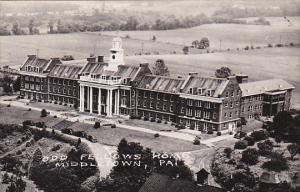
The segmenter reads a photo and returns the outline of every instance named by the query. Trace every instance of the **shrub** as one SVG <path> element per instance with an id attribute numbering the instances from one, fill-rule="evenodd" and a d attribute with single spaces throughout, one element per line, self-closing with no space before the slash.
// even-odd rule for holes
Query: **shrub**
<path id="1" fill-rule="evenodd" d="M 221 136 L 221 132 L 219 130 L 217 133 L 217 136 Z"/>
<path id="2" fill-rule="evenodd" d="M 159 134 L 157 133 L 155 134 L 154 135 L 155 138 L 159 137 Z"/>
<path id="3" fill-rule="evenodd" d="M 246 142 L 248 141 L 242 140 L 238 141 L 237 141 L 234 146 L 234 149 L 243 149 L 247 148 L 248 143 Z"/>
<path id="4" fill-rule="evenodd" d="M 9 105 L 8 103 L 7 107 L 11 107 L 10 103 Z"/>
<path id="5" fill-rule="evenodd" d="M 293 46 L 294 46 L 294 43 L 292 42 L 288 45 Z"/>
<path id="6" fill-rule="evenodd" d="M 269 49 L 270 48 L 274 46 L 272 44 L 268 44 Z"/>
<path id="7" fill-rule="evenodd" d="M 147 121 L 149 120 L 148 117 L 143 117 L 145 118 L 142 120 Z"/>
<path id="8" fill-rule="evenodd" d="M 54 144 L 52 148 L 51 147 L 51 151 L 56 151 L 60 149 L 61 148 L 61 144 Z"/>
<path id="9" fill-rule="evenodd" d="M 32 146 L 30 145 L 32 144 L 28 141 L 27 141 L 25 146 L 28 147 Z"/>
<path id="10" fill-rule="evenodd" d="M 46 117 L 47 115 L 47 111 L 44 109 L 42 109 L 41 114 L 40 118 L 41 117 Z"/>
<path id="11" fill-rule="evenodd" d="M 140 119 L 139 120 L 142 118 L 139 114 L 138 116 L 137 114 L 136 119 Z"/>
<path id="12" fill-rule="evenodd" d="M 161 123 L 162 122 L 159 118 L 157 121 L 157 123 Z"/>
<path id="13" fill-rule="evenodd" d="M 253 148 L 248 148 L 250 149 L 245 149 L 247 150 L 243 151 L 241 161 L 249 165 L 255 165 L 258 161 L 259 154 L 257 150 Z"/>
<path id="14" fill-rule="evenodd" d="M 112 124 L 111 127 L 112 128 L 116 128 L 116 124 Z"/>
<path id="15" fill-rule="evenodd" d="M 265 156 L 269 155 L 273 150 L 273 144 L 270 140 L 266 140 L 266 141 L 258 143 L 257 146 L 259 150 L 260 155 Z"/>
<path id="16" fill-rule="evenodd" d="M 195 138 L 193 142 L 194 145 L 200 145 L 200 139 L 199 138 Z"/>
<path id="17" fill-rule="evenodd" d="M 213 131 L 212 130 L 208 130 L 207 133 L 208 134 L 213 134 Z"/>
<path id="18" fill-rule="evenodd" d="M 28 111 L 31 111 L 31 108 L 29 108 Z"/>
<path id="19" fill-rule="evenodd" d="M 135 115 L 130 115 L 129 119 L 135 119 L 136 118 Z"/>
<path id="20" fill-rule="evenodd" d="M 54 104 L 58 104 L 58 102 L 56 101 L 54 101 Z"/>
<path id="21" fill-rule="evenodd" d="M 232 149 L 230 147 L 226 147 L 224 150 L 224 154 L 225 153 L 227 158 L 231 158 Z"/>
<path id="22" fill-rule="evenodd" d="M 166 122 L 165 120 L 164 124 L 168 124 L 167 120 Z"/>
<path id="23" fill-rule="evenodd" d="M 271 160 L 263 163 L 262 168 L 264 168 L 270 171 L 274 171 L 279 172 L 285 170 L 287 170 L 289 168 L 287 162 L 287 160 L 282 156 L 284 155 L 278 152 L 272 152 L 270 155 Z"/>
<path id="24" fill-rule="evenodd" d="M 5 184 L 9 184 L 10 180 L 10 178 L 7 172 L 5 172 L 2 178 L 2 183 Z"/>
<path id="25" fill-rule="evenodd" d="M 253 131 L 250 136 L 251 136 L 253 137 L 255 141 L 260 141 L 268 138 L 269 136 L 268 132 L 264 130 L 260 130 L 258 131 Z"/>
<path id="26" fill-rule="evenodd" d="M 22 153 L 21 149 L 20 151 L 19 149 L 16 153 L 16 155 L 21 155 Z"/>
<path id="27" fill-rule="evenodd" d="M 87 134 L 85 133 L 87 132 L 81 131 L 76 131 L 72 133 L 73 135 L 78 137 L 85 138 Z"/>
<path id="28" fill-rule="evenodd" d="M 71 135 L 73 132 L 73 130 L 71 129 L 66 128 L 61 130 L 62 133 Z"/>
<path id="29" fill-rule="evenodd" d="M 57 118 L 56 114 L 55 116 L 54 114 L 53 118 Z"/>
<path id="30" fill-rule="evenodd" d="M 231 131 L 228 133 L 231 135 L 233 135 L 233 132 Z"/>
<path id="31" fill-rule="evenodd" d="M 255 142 L 254 138 L 250 136 L 247 136 L 243 139 L 246 140 L 248 142 L 248 146 L 252 146 L 256 143 Z"/>
<path id="32" fill-rule="evenodd" d="M 65 106 L 67 106 L 66 102 L 64 105 Z"/>
<path id="33" fill-rule="evenodd" d="M 151 122 L 155 122 L 155 118 L 151 118 L 150 120 Z"/>
<path id="34" fill-rule="evenodd" d="M 95 122 L 94 124 L 94 128 L 97 129 L 101 127 L 100 122 Z"/>

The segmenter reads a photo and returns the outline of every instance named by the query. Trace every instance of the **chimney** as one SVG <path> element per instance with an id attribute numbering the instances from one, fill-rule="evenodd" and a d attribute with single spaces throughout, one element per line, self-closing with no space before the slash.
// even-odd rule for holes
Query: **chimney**
<path id="1" fill-rule="evenodd" d="M 94 57 L 88 57 L 87 60 L 89 62 L 96 62 L 96 58 Z"/>
<path id="2" fill-rule="evenodd" d="M 236 77 L 236 79 L 239 84 L 248 82 L 248 76 L 243 74 L 237 74 Z"/>
<path id="3" fill-rule="evenodd" d="M 148 67 L 149 65 L 149 63 L 140 63 L 139 66 L 142 67 Z"/>
<path id="4" fill-rule="evenodd" d="M 190 77 L 191 76 L 195 76 L 199 74 L 196 72 L 189 72 Z"/>
<path id="5" fill-rule="evenodd" d="M 98 62 L 100 63 L 104 62 L 104 56 L 98 56 Z"/>

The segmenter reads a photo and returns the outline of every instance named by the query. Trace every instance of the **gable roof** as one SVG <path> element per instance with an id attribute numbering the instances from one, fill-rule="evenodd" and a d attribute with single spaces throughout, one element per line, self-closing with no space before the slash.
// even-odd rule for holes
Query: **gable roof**
<path id="1" fill-rule="evenodd" d="M 140 192 L 224 192 L 225 190 L 216 187 L 210 186 L 199 186 L 194 183 L 194 182 L 186 180 L 178 179 L 173 179 L 168 176 L 156 173 L 152 173 L 150 176 L 143 185 L 139 191 Z"/>
<path id="2" fill-rule="evenodd" d="M 149 75 L 145 75 L 138 84 L 137 87 L 139 88 L 151 90 L 158 91 L 173 93 L 178 93 L 185 80 L 180 78 L 175 78 L 163 76 Z"/>
<path id="3" fill-rule="evenodd" d="M 36 71 L 31 71 L 31 70 L 28 72 L 40 73 L 48 72 L 52 69 L 54 65 L 62 63 L 61 62 L 59 58 L 44 59 L 46 58 L 40 58 L 35 55 L 28 55 L 28 57 L 25 62 L 24 62 L 20 68 L 21 71 L 25 71 L 27 69 L 25 68 L 31 66 L 34 70 L 34 68 L 38 68 L 39 70 L 38 72 Z"/>
<path id="4" fill-rule="evenodd" d="M 55 65 L 51 71 L 50 70 L 49 76 L 54 77 L 62 78 L 73 79 L 77 79 L 83 66 L 82 65 L 78 65 L 62 64 L 58 64 L 60 65 Z"/>
<path id="5" fill-rule="evenodd" d="M 121 65 L 118 66 L 118 71 L 113 75 L 118 76 L 120 76 L 122 78 L 133 78 L 136 74 L 138 71 L 139 67 L 137 66 Z"/>
<path id="6" fill-rule="evenodd" d="M 82 73 L 96 74 L 100 74 L 103 73 L 103 72 L 105 68 L 106 65 L 107 67 L 107 63 L 102 63 L 92 62 L 88 62 L 84 67 L 82 70 Z"/>
<path id="7" fill-rule="evenodd" d="M 228 79 L 224 78 L 205 77 L 190 75 L 183 87 L 182 88 L 182 93 L 189 94 L 190 94 L 190 88 L 201 88 L 205 89 L 204 94 L 203 92 L 204 96 L 208 90 L 214 91 L 212 97 L 217 97 L 222 93 L 226 86 L 229 81 Z"/>
<path id="8" fill-rule="evenodd" d="M 240 87 L 242 92 L 242 96 L 248 96 L 260 94 L 267 92 L 276 91 L 281 91 L 289 89 L 294 89 L 295 87 L 286 81 L 285 81 L 281 79 L 268 79 L 270 80 L 257 81 L 246 83 L 239 84 Z"/>

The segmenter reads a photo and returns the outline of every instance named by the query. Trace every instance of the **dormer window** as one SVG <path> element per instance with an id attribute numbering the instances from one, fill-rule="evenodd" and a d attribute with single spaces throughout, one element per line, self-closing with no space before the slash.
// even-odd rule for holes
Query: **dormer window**
<path id="1" fill-rule="evenodd" d="M 209 96 L 212 96 L 212 90 L 207 90 L 207 94 L 205 95 Z"/>
<path id="2" fill-rule="evenodd" d="M 106 80 L 107 80 L 107 76 L 106 75 L 102 75 L 101 78 L 101 79 Z"/>
<path id="3" fill-rule="evenodd" d="M 202 88 L 198 88 L 198 95 L 202 95 L 204 91 L 204 89 Z"/>
<path id="4" fill-rule="evenodd" d="M 31 67 L 29 66 L 27 66 L 27 71 L 30 71 L 31 69 Z"/>

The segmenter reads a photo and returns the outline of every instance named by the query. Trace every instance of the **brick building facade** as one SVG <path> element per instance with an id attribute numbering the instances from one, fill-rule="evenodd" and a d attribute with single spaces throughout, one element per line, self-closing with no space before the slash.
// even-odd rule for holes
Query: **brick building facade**
<path id="1" fill-rule="evenodd" d="M 140 64 L 139 66 L 125 65 L 122 46 L 122 40 L 114 37 L 109 59 L 106 63 L 103 56 L 89 58 L 82 60 L 62 61 L 56 58 L 50 59 L 43 59 L 30 55 L 21 68 L 21 95 L 27 99 L 47 101 L 59 104 L 72 105 L 79 108 L 78 111 L 108 116 L 123 115 L 128 116 L 132 115 L 144 118 L 172 122 L 193 129 L 201 131 L 218 130 L 234 130 L 241 117 L 251 119 L 257 116 L 272 116 L 280 111 L 289 109 L 293 86 L 285 81 L 280 79 L 250 82 L 245 82 L 245 76 L 231 76 L 227 78 L 204 77 L 195 73 L 191 73 L 185 78 L 179 77 L 177 78 L 153 75 L 148 64 Z"/>

